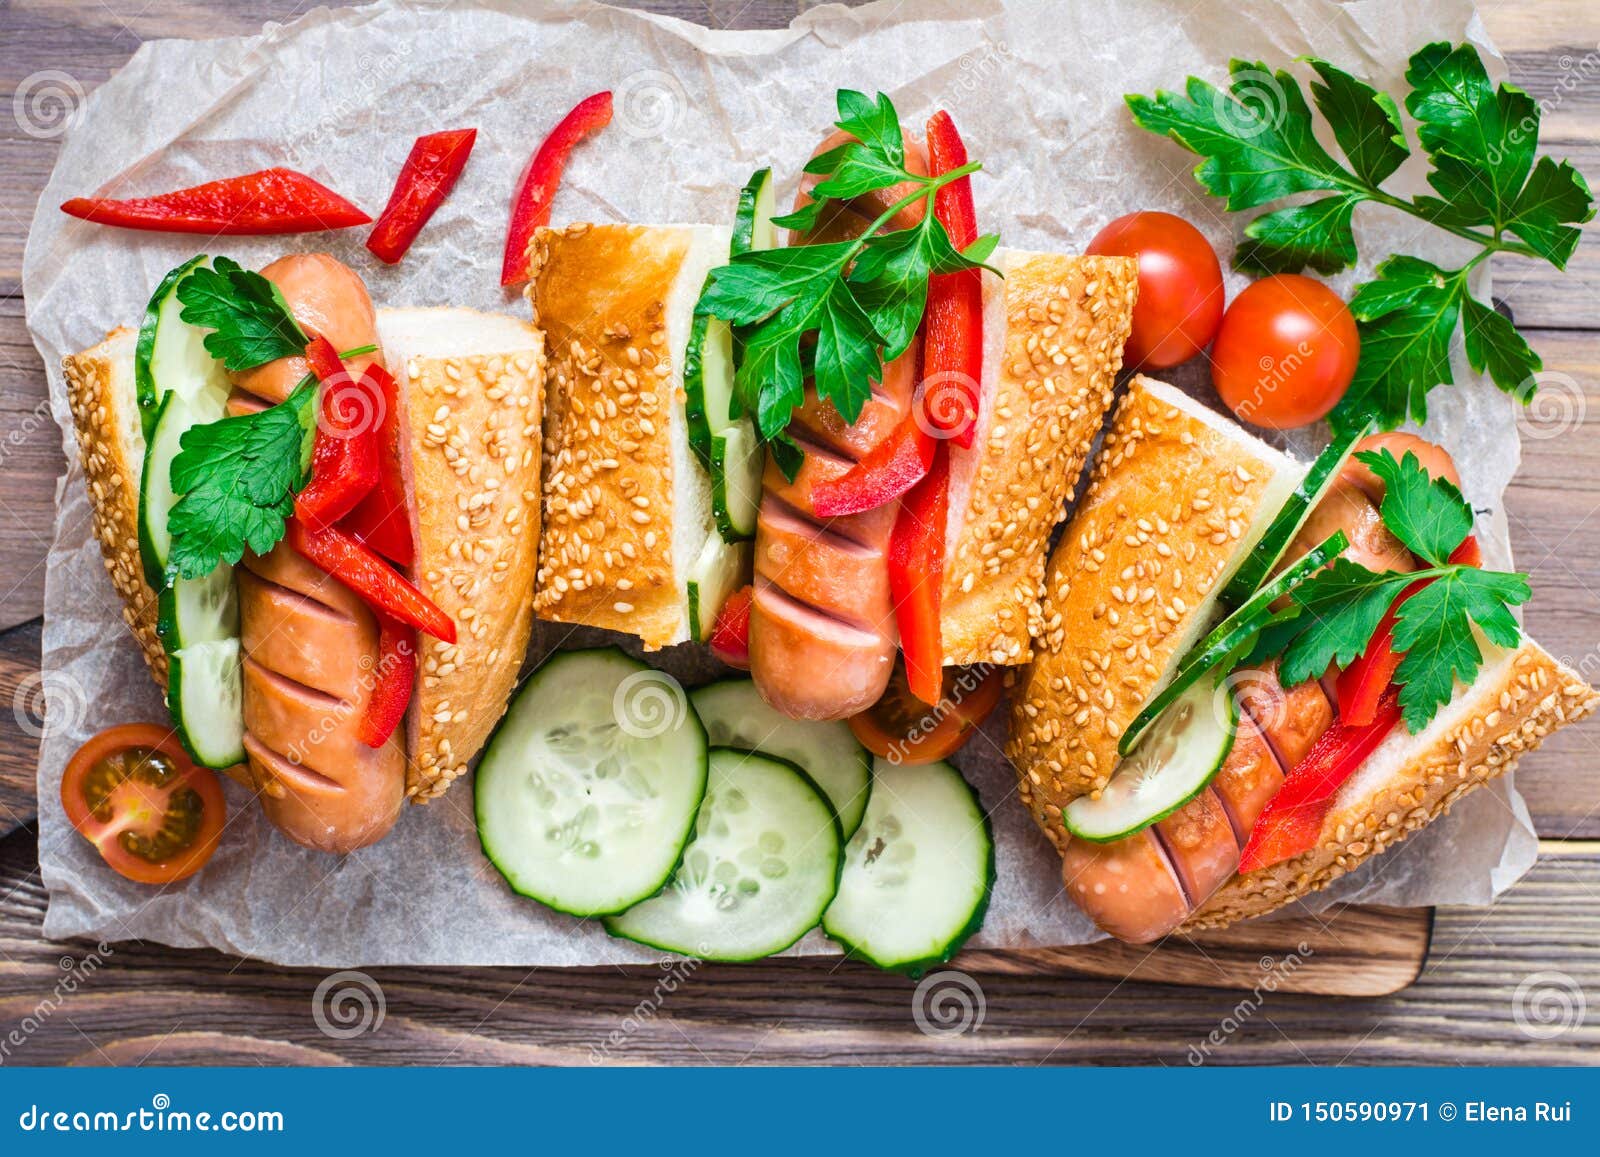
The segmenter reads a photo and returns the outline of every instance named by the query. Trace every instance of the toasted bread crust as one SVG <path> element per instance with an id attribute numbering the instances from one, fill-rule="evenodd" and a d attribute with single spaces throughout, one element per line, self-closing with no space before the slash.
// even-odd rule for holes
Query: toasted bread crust
<path id="1" fill-rule="evenodd" d="M 1600 695 L 1572 670 L 1559 663 L 1535 642 L 1526 639 L 1507 662 L 1461 693 L 1471 698 L 1467 713 L 1449 725 L 1427 729 L 1403 764 L 1375 790 L 1361 782 L 1360 771 L 1342 790 L 1326 820 L 1318 847 L 1296 858 L 1247 875 L 1236 875 L 1181 926 L 1180 932 L 1203 931 L 1261 915 L 1321 888 L 1445 814 L 1458 799 L 1515 767 L 1522 754 L 1537 749 L 1554 730 L 1585 717 L 1600 704 Z"/>
<path id="2" fill-rule="evenodd" d="M 167 657 L 157 633 L 157 596 L 145 580 L 139 549 L 138 512 L 144 449 L 135 391 L 131 379 L 138 331 L 118 326 L 97 346 L 62 359 L 67 391 L 91 505 L 93 527 L 101 548 L 106 569 L 123 604 L 123 617 L 131 629 L 157 684 L 165 691 L 168 676 Z"/>
<path id="3" fill-rule="evenodd" d="M 578 225 L 537 231 L 531 251 L 533 274 L 526 294 L 547 343 L 546 402 L 544 421 L 544 522 L 534 603 L 538 616 L 547 620 L 603 627 L 638 636 L 651 650 L 686 638 L 686 612 L 673 562 L 674 500 L 671 425 L 675 401 L 667 327 L 667 296 L 692 243 L 688 230 L 624 225 Z"/>
<path id="4" fill-rule="evenodd" d="M 1000 310 L 985 310 L 1002 318 L 1006 327 L 993 385 L 981 401 L 993 413 L 980 423 L 981 444 L 966 452 L 978 454 L 960 528 L 947 553 L 941 617 L 945 664 L 1024 664 L 1031 656 L 1030 638 L 1044 634 L 1042 607 L 1048 539 L 1072 495 L 1090 446 L 1110 405 L 1137 294 L 1137 262 L 1126 258 L 1019 254 L 1007 264 Z"/>
<path id="5" fill-rule="evenodd" d="M 442 795 L 482 747 L 504 711 L 531 634 L 532 593 L 540 533 L 540 426 L 544 364 L 542 336 L 528 325 L 526 347 L 522 350 L 448 358 L 412 357 L 395 371 L 401 381 L 410 431 L 410 464 L 417 504 L 418 586 L 457 624 L 458 640 L 451 645 L 424 635 L 419 638 L 419 670 L 405 792 L 414 803 Z"/>
<path id="6" fill-rule="evenodd" d="M 1245 444 L 1175 405 L 1142 376 L 1131 383 L 1095 463 L 1087 491 L 1050 560 L 1042 611 L 1044 624 L 1032 664 L 1023 671 L 1012 697 L 1012 733 L 1006 750 L 1018 772 L 1019 795 L 1059 850 L 1066 838 L 1059 810 L 1078 796 L 1101 790 L 1118 766 L 1117 740 L 1161 683 L 1179 653 L 1198 607 L 1235 565 L 1241 541 L 1278 468 Z"/>

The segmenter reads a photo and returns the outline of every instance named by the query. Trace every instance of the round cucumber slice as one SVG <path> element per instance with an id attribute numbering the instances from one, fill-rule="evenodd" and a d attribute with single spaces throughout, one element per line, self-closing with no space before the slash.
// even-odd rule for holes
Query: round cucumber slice
<path id="1" fill-rule="evenodd" d="M 525 681 L 489 742 L 475 779 L 475 812 L 483 851 L 515 891 L 568 914 L 590 916 L 620 912 L 659 890 L 672 873 L 691 834 L 706 789 L 707 747 L 705 732 L 677 681 L 612 647 L 557 654 Z"/>
<path id="2" fill-rule="evenodd" d="M 1349 431 L 1324 448 L 1250 553 L 1224 588 L 1221 599 L 1229 607 L 1243 605 L 1267 579 L 1311 513 L 1339 478 L 1341 470 L 1353 453 L 1358 442 L 1372 430 L 1374 423 L 1369 421 L 1366 425 Z"/>
<path id="3" fill-rule="evenodd" d="M 1062 810 L 1063 824 L 1075 836 L 1100 844 L 1128 837 L 1174 813 L 1206 788 L 1224 763 L 1233 745 L 1237 724 L 1237 706 L 1228 685 L 1203 682 L 1190 686 L 1148 731 L 1132 755 L 1123 760 L 1097 799 L 1083 795 Z"/>
<path id="4" fill-rule="evenodd" d="M 1126 758 L 1144 739 L 1146 734 L 1166 711 L 1207 673 L 1235 659 L 1272 618 L 1271 605 L 1341 553 L 1348 545 L 1348 538 L 1339 530 L 1259 590 L 1190 651 L 1171 680 L 1137 715 L 1123 734 L 1118 745 L 1118 753 Z"/>
<path id="5" fill-rule="evenodd" d="M 658 895 L 604 921 L 611 934 L 670 952 L 716 961 L 748 961 L 783 951 L 816 925 L 837 890 L 843 846 L 835 816 L 821 793 L 795 765 L 763 755 L 729 748 L 712 748 L 708 786 L 693 838 L 671 883 Z"/>
<path id="6" fill-rule="evenodd" d="M 872 793 L 862 824 L 846 848 L 844 871 L 837 896 L 824 914 L 822 928 L 851 954 L 882 968 L 918 975 L 927 968 L 949 959 L 982 924 L 996 876 L 992 828 L 975 792 L 956 769 L 944 762 L 912 767 L 879 760 L 874 764 Z"/>
<path id="7" fill-rule="evenodd" d="M 839 820 L 843 838 L 849 840 L 861 825 L 871 789 L 871 760 L 868 752 L 857 742 L 847 723 L 794 720 L 768 705 L 748 678 L 729 678 L 698 688 L 691 697 L 712 745 L 744 748 L 795 763 L 822 789 Z"/>

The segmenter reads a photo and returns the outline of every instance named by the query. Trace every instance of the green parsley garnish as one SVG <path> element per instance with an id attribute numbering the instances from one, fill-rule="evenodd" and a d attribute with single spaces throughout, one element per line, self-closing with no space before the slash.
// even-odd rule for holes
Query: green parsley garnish
<path id="1" fill-rule="evenodd" d="M 1429 580 L 1397 610 L 1392 647 L 1405 655 L 1395 672 L 1403 718 L 1410 732 L 1420 731 L 1452 696 L 1455 682 L 1472 683 L 1484 660 L 1473 631 L 1474 624 L 1493 645 L 1509 648 L 1519 644 L 1520 630 L 1510 609 L 1531 597 L 1526 574 L 1493 571 L 1449 561 L 1472 529 L 1472 510 L 1457 488 L 1445 479 L 1431 478 L 1410 451 L 1399 461 L 1386 449 L 1357 455 L 1388 487 L 1379 512 L 1387 528 L 1427 566 L 1416 572 L 1373 572 L 1344 557 L 1291 591 L 1294 606 L 1280 613 L 1266 628 L 1255 650 L 1283 654 L 1279 675 L 1287 687 L 1320 675 L 1331 662 L 1346 667 L 1365 651 L 1392 601 L 1410 584 Z"/>
<path id="2" fill-rule="evenodd" d="M 231 371 L 246 370 L 281 358 L 303 354 L 309 339 L 293 317 L 277 286 L 259 273 L 244 269 L 236 262 L 219 255 L 209 268 L 200 265 L 189 274 L 177 289 L 182 321 L 213 330 L 203 338 L 205 349 Z"/>
<path id="3" fill-rule="evenodd" d="M 246 547 L 259 555 L 268 551 L 284 536 L 286 519 L 293 513 L 295 493 L 304 486 L 310 470 L 316 414 L 317 383 L 309 374 L 283 403 L 255 413 L 236 415 L 189 429 L 180 438 L 180 450 L 171 464 L 173 492 L 183 494 L 170 513 L 171 550 L 168 563 L 184 579 L 203 577 L 221 563 L 237 564 Z"/>
<path id="4" fill-rule="evenodd" d="M 873 100 L 858 92 L 839 90 L 837 125 L 856 139 L 811 159 L 805 171 L 826 177 L 814 187 L 812 203 L 773 222 L 777 225 L 804 231 L 814 227 L 826 203 L 905 183 L 915 189 L 884 212 L 856 241 L 791 247 L 743 253 L 711 272 L 695 310 L 738 325 L 744 352 L 734 380 L 740 405 L 755 417 L 763 439 L 780 439 L 794 409 L 803 402 L 805 378 L 813 378 L 817 392 L 853 424 L 870 393 L 870 382 L 881 379 L 884 361 L 900 356 L 912 343 L 923 314 L 930 275 L 981 267 L 998 242 L 997 235 L 984 235 L 960 253 L 933 214 L 933 197 L 938 188 L 980 169 L 974 162 L 933 178 L 906 169 L 900 124 L 894 106 L 883 93 Z M 897 213 L 921 199 L 928 207 L 921 224 L 908 229 L 879 232 Z"/>
<path id="5" fill-rule="evenodd" d="M 1432 167 L 1427 179 L 1435 194 L 1404 199 L 1380 188 L 1410 154 L 1394 98 L 1321 59 L 1304 58 L 1319 79 L 1310 85 L 1313 99 L 1345 159 L 1341 164 L 1315 139 L 1313 114 L 1295 77 L 1257 62 L 1232 61 L 1226 90 L 1190 76 L 1184 94 L 1129 95 L 1126 99 L 1139 126 L 1168 137 L 1205 159 L 1194 171 L 1203 187 L 1238 212 L 1304 193 L 1299 202 L 1254 217 L 1235 256 L 1235 267 L 1254 273 L 1343 270 L 1357 259 L 1352 213 L 1363 201 L 1389 206 L 1479 245 L 1479 252 L 1459 268 L 1444 269 L 1415 257 L 1395 256 L 1379 265 L 1374 280 L 1358 287 L 1350 304 L 1361 336 L 1361 359 L 1348 393 L 1329 418 L 1336 429 L 1349 429 L 1375 415 L 1387 428 L 1426 417 L 1425 395 L 1435 386 L 1453 381 L 1447 352 L 1459 326 L 1472 369 L 1488 373 L 1497 387 L 1527 403 L 1542 362 L 1513 324 L 1468 291 L 1469 274 L 1493 252 L 1543 259 L 1563 270 L 1595 208 L 1588 184 L 1570 162 L 1535 157 L 1541 108 L 1525 92 L 1506 83 L 1494 86 L 1475 47 L 1429 43 L 1410 58 L 1405 103 Z"/>

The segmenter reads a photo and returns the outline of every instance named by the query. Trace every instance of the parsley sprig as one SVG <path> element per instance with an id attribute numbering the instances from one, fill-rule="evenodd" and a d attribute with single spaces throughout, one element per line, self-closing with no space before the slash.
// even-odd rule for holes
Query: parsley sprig
<path id="1" fill-rule="evenodd" d="M 1249 661 L 1281 653 L 1280 677 L 1287 687 L 1318 676 L 1333 662 L 1346 667 L 1366 650 L 1384 615 L 1403 590 L 1415 583 L 1426 582 L 1398 608 L 1393 631 L 1393 649 L 1405 654 L 1395 673 L 1403 719 L 1413 734 L 1423 728 L 1452 696 L 1455 682 L 1471 683 L 1484 662 L 1473 626 L 1497 647 L 1516 647 L 1521 633 L 1510 608 L 1524 603 L 1531 596 L 1526 574 L 1487 570 L 1449 560 L 1472 529 L 1473 512 L 1457 488 L 1445 479 L 1431 478 L 1411 451 L 1399 460 L 1385 449 L 1356 455 L 1388 488 L 1379 512 L 1387 528 L 1426 566 L 1415 572 L 1373 572 L 1344 557 L 1291 591 L 1292 606 L 1281 611 L 1264 629 Z"/>
<path id="2" fill-rule="evenodd" d="M 1446 269 L 1416 257 L 1395 255 L 1380 265 L 1373 280 L 1358 287 L 1350 304 L 1361 335 L 1361 359 L 1350 389 L 1330 419 L 1336 429 L 1352 428 L 1374 415 L 1387 427 L 1426 417 L 1426 394 L 1437 385 L 1452 383 L 1449 350 L 1459 327 L 1471 367 L 1526 404 L 1542 361 L 1511 322 L 1468 292 L 1469 274 L 1497 251 L 1544 260 L 1563 270 L 1579 241 L 1579 225 L 1595 216 L 1594 200 L 1584 177 L 1568 162 L 1535 156 L 1541 110 L 1528 94 L 1510 84 L 1493 85 L 1475 47 L 1438 42 L 1424 46 L 1408 61 L 1406 106 L 1432 168 L 1427 177 L 1434 194 L 1405 199 L 1381 188 L 1411 153 L 1394 98 L 1322 59 L 1303 58 L 1317 77 L 1311 95 L 1345 161 L 1336 160 L 1316 138 L 1314 117 L 1295 76 L 1259 62 L 1232 60 L 1225 90 L 1190 76 L 1184 94 L 1129 95 L 1126 99 L 1139 126 L 1168 137 L 1205 159 L 1194 171 L 1202 186 L 1238 212 L 1293 197 L 1297 202 L 1256 216 L 1247 226 L 1234 265 L 1251 273 L 1343 270 L 1357 259 L 1352 213 L 1368 201 L 1409 214 L 1480 246 L 1479 252 L 1459 268 Z"/>
<path id="3" fill-rule="evenodd" d="M 914 188 L 882 213 L 858 240 L 742 253 L 711 272 L 695 310 L 740 326 L 743 354 L 735 379 L 737 401 L 756 421 L 763 439 L 780 440 L 793 410 L 803 402 L 805 379 L 813 378 L 818 395 L 832 403 L 847 422 L 855 422 L 887 360 L 900 356 L 912 343 L 923 314 L 930 275 L 981 267 L 999 241 L 991 233 L 959 252 L 932 211 L 936 190 L 982 167 L 973 162 L 933 178 L 907 170 L 898 114 L 886 94 L 873 99 L 849 89 L 837 93 L 838 127 L 855 138 L 812 159 L 805 171 L 825 177 L 813 188 L 811 203 L 773 223 L 805 232 L 815 226 L 828 203 L 903 184 Z M 920 201 L 927 205 L 921 224 L 902 230 L 880 232 L 900 211 Z"/>
<path id="4" fill-rule="evenodd" d="M 212 331 L 203 338 L 205 349 L 232 371 L 244 371 L 284 357 L 302 354 L 309 340 L 294 318 L 277 286 L 261 274 L 243 268 L 230 258 L 218 256 L 210 266 L 198 265 L 180 284 L 177 291 L 183 321 Z"/>
<path id="5" fill-rule="evenodd" d="M 182 495 L 169 514 L 171 541 L 169 564 L 184 579 L 202 578 L 222 562 L 237 564 L 245 548 L 264 555 L 284 536 L 286 519 L 292 514 L 295 494 L 304 486 L 309 475 L 316 418 L 317 382 L 309 374 L 284 402 L 258 412 L 232 416 L 188 429 L 180 438 L 180 450 L 170 466 L 173 491 Z"/>

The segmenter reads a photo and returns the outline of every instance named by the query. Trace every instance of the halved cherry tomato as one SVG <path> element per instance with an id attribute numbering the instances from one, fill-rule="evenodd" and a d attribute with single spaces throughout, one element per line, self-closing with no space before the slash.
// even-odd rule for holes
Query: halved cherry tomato
<path id="1" fill-rule="evenodd" d="M 1356 444 L 1355 453 L 1387 449 L 1397 460 L 1403 460 L 1407 452 L 1415 455 L 1423 469 L 1433 478 L 1444 478 L 1460 489 L 1461 479 L 1453 459 L 1445 449 L 1414 434 L 1399 432 L 1386 432 L 1367 436 Z M 1376 504 L 1381 504 L 1386 492 L 1386 486 L 1365 464 L 1352 455 L 1343 468 L 1342 473 L 1345 478 L 1363 491 Z"/>
<path id="2" fill-rule="evenodd" d="M 990 664 L 945 668 L 940 702 L 932 707 L 916 698 L 910 691 L 904 666 L 898 661 L 884 694 L 872 707 L 848 720 L 850 727 L 859 742 L 874 754 L 897 764 L 924 764 L 943 759 L 963 746 L 998 704 L 1003 693 L 1004 669 Z"/>
<path id="3" fill-rule="evenodd" d="M 1210 243 L 1193 225 L 1181 218 L 1165 212 L 1146 211 L 1128 214 L 1109 223 L 1089 242 L 1088 254 L 1137 258 L 1139 295 L 1133 311 L 1132 329 L 1123 354 L 1129 367 L 1168 368 L 1189 360 L 1213 340 L 1223 319 L 1225 295 L 1220 264 Z"/>
<path id="4" fill-rule="evenodd" d="M 1240 293 L 1226 311 L 1212 348 L 1212 380 L 1223 401 L 1240 419 L 1266 428 L 1287 429 L 1308 424 L 1325 416 L 1343 396 L 1355 372 L 1361 345 L 1355 321 L 1343 300 L 1322 283 L 1298 274 L 1279 274 L 1259 280 Z"/>
<path id="5" fill-rule="evenodd" d="M 170 728 L 147 723 L 115 725 L 91 738 L 71 757 L 62 780 L 61 797 L 66 814 L 75 829 L 96 846 L 106 863 L 124 877 L 138 883 L 162 885 L 182 880 L 200 870 L 216 850 L 225 821 L 227 807 L 215 773 L 192 762 Z"/>

